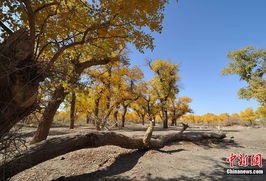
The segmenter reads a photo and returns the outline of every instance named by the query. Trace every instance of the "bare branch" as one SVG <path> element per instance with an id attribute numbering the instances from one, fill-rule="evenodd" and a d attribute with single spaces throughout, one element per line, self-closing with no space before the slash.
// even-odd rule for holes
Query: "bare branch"
<path id="1" fill-rule="evenodd" d="M 206 133 L 182 134 L 187 129 L 187 125 L 183 124 L 183 128 L 180 132 L 168 134 L 163 136 L 156 139 L 151 138 L 153 129 L 152 123 L 150 128 L 148 128 L 145 134 L 144 138 L 134 138 L 126 136 L 125 135 L 113 132 L 100 132 L 80 133 L 73 135 L 54 138 L 44 141 L 34 145 L 27 150 L 22 154 L 18 155 L 12 160 L 8 161 L 6 164 L 0 165 L 0 178 L 8 178 L 24 170 L 32 167 L 42 162 L 73 151 L 85 148 L 92 148 L 99 147 L 107 145 L 113 145 L 128 149 L 156 149 L 161 148 L 168 144 L 172 142 L 179 141 L 201 141 L 207 139 L 222 140 L 226 137 L 225 134 Z"/>
<path id="2" fill-rule="evenodd" d="M 110 22 L 104 22 L 106 23 L 99 24 L 95 24 L 89 27 L 84 31 L 83 36 L 81 41 L 74 42 L 64 46 L 59 49 L 52 58 L 50 63 L 53 64 L 61 55 L 64 51 L 70 48 L 74 47 L 78 45 L 82 45 L 93 40 L 93 38 L 87 40 L 87 36 L 90 31 L 93 31 L 98 29 L 107 28 L 109 25 L 110 27 Z"/>
<path id="3" fill-rule="evenodd" d="M 54 13 L 48 15 L 43 22 L 43 23 L 40 30 L 39 34 L 35 37 L 37 37 L 37 40 L 35 52 L 35 57 L 37 57 L 37 59 L 36 59 L 37 61 L 43 51 L 46 47 L 47 46 L 42 47 L 41 51 L 38 53 L 38 56 L 37 54 L 37 50 L 38 50 L 41 39 L 42 34 L 44 33 L 44 29 L 46 24 L 48 20 L 48 19 L 57 14 L 57 13 L 59 6 L 57 6 L 56 11 L 55 9 Z"/>
<path id="4" fill-rule="evenodd" d="M 150 125 L 146 131 L 143 137 L 143 142 L 146 147 L 149 147 L 150 146 L 150 142 L 152 135 L 154 127 L 154 120 L 152 121 L 150 121 Z"/>

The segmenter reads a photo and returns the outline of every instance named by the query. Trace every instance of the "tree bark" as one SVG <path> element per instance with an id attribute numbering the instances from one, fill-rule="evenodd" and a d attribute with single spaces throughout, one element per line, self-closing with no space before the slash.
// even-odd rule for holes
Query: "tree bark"
<path id="1" fill-rule="evenodd" d="M 25 29 L 21 29 L 14 33 L 10 30 L 1 21 L 0 26 L 10 35 L 4 42 L 0 44 L 0 139 L 7 134 L 12 127 L 18 122 L 33 112 L 37 106 L 37 98 L 39 83 L 45 79 L 44 68 L 41 69 L 36 59 L 32 58 L 34 57 L 35 24 L 34 17 L 31 10 L 27 14 L 31 16 L 29 24 L 30 28 L 30 33 Z M 106 58 L 104 59 L 94 59 L 80 63 L 76 66 L 76 72 L 79 76 L 84 69 L 96 65 L 103 65 L 108 63 L 114 59 Z M 76 42 L 61 48 L 53 57 L 48 67 L 52 65 L 57 59 L 66 49 L 81 44 L 86 43 L 82 41 L 80 42 Z M 50 113 L 50 110 L 46 111 Z"/>
<path id="2" fill-rule="evenodd" d="M 69 92 L 65 92 L 64 88 L 61 84 L 55 91 L 45 110 L 40 123 L 39 122 L 38 128 L 36 132 L 32 141 L 32 143 L 36 143 L 46 139 L 49 133 L 50 128 L 53 121 L 54 116 L 61 103 L 63 102 L 66 96 Z M 75 64 L 75 68 L 74 73 L 77 75 L 70 79 L 69 83 L 75 84 L 77 80 L 77 79 L 86 68 L 97 65 L 102 65 L 107 64 L 112 60 L 110 59 L 104 59 L 100 60 L 94 59 L 92 60 L 83 62 L 76 65 Z"/>
<path id="3" fill-rule="evenodd" d="M 71 104 L 70 117 L 70 129 L 74 129 L 75 116 L 75 112 L 76 100 L 76 93 L 74 92 L 72 92 Z"/>
<path id="4" fill-rule="evenodd" d="M 99 115 L 99 109 L 100 97 L 96 99 L 95 100 L 95 106 L 94 115 L 97 119 Z"/>
<path id="5" fill-rule="evenodd" d="M 32 167 L 42 162 L 73 151 L 86 148 L 93 148 L 108 145 L 113 145 L 129 149 L 152 149 L 161 148 L 168 144 L 172 142 L 179 141 L 200 141 L 206 139 L 210 139 L 221 140 L 226 137 L 225 134 L 208 133 L 186 134 L 182 133 L 187 129 L 188 125 L 184 124 L 182 129 L 180 132 L 164 135 L 157 139 L 153 139 L 152 136 L 153 127 L 151 123 L 151 126 L 147 130 L 143 138 L 132 138 L 119 133 L 111 132 L 99 132 L 81 133 L 69 136 L 65 136 L 57 138 L 53 138 L 34 145 L 27 150 L 23 153 L 15 157 L 11 160 L 4 164 L 0 166 L 0 179 L 6 179 L 11 177 L 24 170 Z"/>
<path id="6" fill-rule="evenodd" d="M 154 115 L 151 119 L 153 120 L 151 120 L 153 124 L 154 127 L 156 124 L 156 117 Z"/>
<path id="7" fill-rule="evenodd" d="M 87 113 L 86 118 L 86 122 L 87 124 L 92 123 L 92 120 L 90 114 L 92 113 Z"/>
<path id="8" fill-rule="evenodd" d="M 113 115 L 115 119 L 115 127 L 118 127 L 118 110 L 114 110 L 116 111 L 113 113 Z"/>
<path id="9" fill-rule="evenodd" d="M 144 125 L 145 121 L 145 116 L 142 116 L 142 125 Z"/>
<path id="10" fill-rule="evenodd" d="M 163 111 L 163 128 L 167 129 L 168 127 L 168 114 L 166 110 L 164 108 Z"/>
<path id="11" fill-rule="evenodd" d="M 30 114 L 36 107 L 36 103 L 39 84 L 43 79 L 43 76 L 39 67 L 37 63 L 33 58 L 32 42 L 28 32 L 26 29 L 21 29 L 14 33 L 10 31 L 10 36 L 2 43 L 0 45 L 0 138 L 2 138 L 16 123 Z"/>
<path id="12" fill-rule="evenodd" d="M 31 143 L 36 143 L 46 139 L 49 133 L 50 128 L 52 124 L 54 116 L 61 103 L 63 102 L 67 94 L 64 90 L 64 88 L 61 84 L 55 91 L 44 112 L 41 120 L 39 124 L 36 132 Z"/>
<path id="13" fill-rule="evenodd" d="M 100 124 L 99 113 L 99 106 L 101 97 L 97 97 L 99 98 L 95 99 L 95 103 L 94 118 L 95 116 L 94 120 L 94 124 L 96 128 L 96 130 L 100 131 L 101 130 L 100 126 L 101 122 Z"/>
<path id="14" fill-rule="evenodd" d="M 171 125 L 173 126 L 177 126 L 177 118 L 173 118 L 172 121 Z"/>
<path id="15" fill-rule="evenodd" d="M 121 121 L 121 127 L 123 128 L 125 125 L 125 119 L 127 111 L 128 105 L 123 105 L 123 111 Z"/>

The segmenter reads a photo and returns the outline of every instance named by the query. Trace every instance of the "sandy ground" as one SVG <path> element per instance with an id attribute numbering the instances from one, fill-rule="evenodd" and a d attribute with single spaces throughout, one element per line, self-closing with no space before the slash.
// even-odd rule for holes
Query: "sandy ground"
<path id="1" fill-rule="evenodd" d="M 253 180 L 266 181 L 266 128 L 231 127 L 222 129 L 227 135 L 226 141 L 218 144 L 208 143 L 202 143 L 180 142 L 167 146 L 162 149 L 158 150 L 141 151 L 135 150 L 128 150 L 113 146 L 106 146 L 98 148 L 80 150 L 63 155 L 42 163 L 32 168 L 20 173 L 12 178 L 11 181 L 49 181 L 53 180 L 60 181 L 69 181 L 116 180 L 137 180 L 157 180 L 155 181 L 165 180 Z M 225 162 L 231 153 L 239 154 L 244 153 L 249 155 L 261 153 L 263 156 L 263 165 L 264 175 L 226 175 L 225 169 L 229 167 L 229 163 Z M 77 129 L 69 132 L 68 128 L 53 128 L 51 131 L 51 136 L 58 136 L 68 134 L 79 131 L 89 131 L 84 128 Z M 136 135 L 143 135 L 145 128 L 135 129 L 125 129 L 120 132 L 129 136 Z M 161 135 L 176 131 L 174 127 L 168 131 L 157 128 L 153 135 Z M 192 131 L 210 131 L 209 129 L 201 128 L 189 128 L 187 132 Z M 27 133 L 30 137 L 31 132 Z M 250 168 L 259 168 L 250 166 Z"/>

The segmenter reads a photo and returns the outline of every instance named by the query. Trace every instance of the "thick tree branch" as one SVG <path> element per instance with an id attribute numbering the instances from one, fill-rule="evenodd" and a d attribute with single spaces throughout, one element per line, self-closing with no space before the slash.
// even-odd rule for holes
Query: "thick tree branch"
<path id="1" fill-rule="evenodd" d="M 94 59 L 87 61 L 81 63 L 77 65 L 77 69 L 76 72 L 79 73 L 83 72 L 86 68 L 97 65 L 103 65 L 107 64 L 113 60 L 110 58 L 106 58 L 104 59 L 99 59 L 101 60 L 95 59 Z"/>
<path id="2" fill-rule="evenodd" d="M 52 65 L 61 55 L 64 51 L 70 48 L 74 47 L 78 45 L 82 45 L 86 43 L 94 40 L 94 38 L 87 38 L 88 33 L 92 31 L 94 31 L 98 29 L 106 28 L 111 25 L 109 21 L 106 22 L 101 24 L 95 24 L 87 28 L 84 32 L 81 40 L 79 41 L 74 42 L 69 44 L 62 47 L 55 53 L 50 62 L 51 64 Z"/>
<path id="3" fill-rule="evenodd" d="M 119 133 L 111 132 L 99 132 L 81 133 L 73 135 L 56 138 L 49 139 L 34 145 L 27 150 L 22 154 L 17 156 L 5 164 L 0 166 L 0 178 L 9 178 L 24 170 L 32 167 L 42 162 L 73 151 L 86 148 L 92 148 L 99 147 L 107 145 L 113 145 L 128 149 L 152 149 L 161 148 L 171 142 L 179 141 L 183 140 L 188 141 L 200 141 L 206 139 L 216 139 L 221 140 L 225 138 L 225 134 L 205 133 L 201 133 L 190 135 L 184 135 L 183 133 L 189 126 L 183 123 L 183 128 L 180 132 L 176 133 L 168 134 L 156 139 L 151 138 L 153 129 L 152 123 L 150 128 L 148 128 L 143 138 L 132 138 Z"/>
<path id="4" fill-rule="evenodd" d="M 151 120 L 150 125 L 146 131 L 143 137 L 143 142 L 146 147 L 149 147 L 150 146 L 150 142 L 152 135 L 152 134 L 154 127 L 154 121 L 152 121 Z"/>
<path id="5" fill-rule="evenodd" d="M 37 38 L 35 50 L 35 57 L 37 57 L 36 60 L 38 60 L 38 59 L 46 47 L 47 44 L 41 48 L 41 49 L 38 53 L 37 55 L 37 50 L 39 49 L 39 45 L 41 40 L 41 38 L 44 32 L 45 26 L 47 22 L 51 17 L 56 15 L 58 11 L 59 6 L 57 6 L 56 11 L 55 9 L 54 13 L 48 15 L 44 20 L 42 26 L 41 24 L 41 28 L 40 31 L 38 35 L 36 35 Z M 48 42 L 48 44 L 51 43 L 53 42 Z"/>
<path id="6" fill-rule="evenodd" d="M 31 1 L 29 0 L 20 0 L 25 4 L 27 15 L 28 15 L 28 19 L 30 32 L 30 37 L 32 44 L 31 42 L 32 56 L 34 53 L 35 37 L 36 31 L 35 16 L 31 5 Z"/>
<path id="7" fill-rule="evenodd" d="M 50 62 L 51 65 L 53 65 L 53 64 L 61 55 L 64 51 L 70 48 L 75 46 L 84 44 L 86 42 L 82 41 L 77 41 L 79 42 L 74 42 L 68 45 L 62 47 L 55 53 Z"/>

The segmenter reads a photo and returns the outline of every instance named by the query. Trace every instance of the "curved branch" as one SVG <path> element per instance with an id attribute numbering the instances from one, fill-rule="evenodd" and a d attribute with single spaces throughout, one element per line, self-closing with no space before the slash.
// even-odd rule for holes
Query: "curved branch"
<path id="1" fill-rule="evenodd" d="M 35 19 L 36 21 L 35 17 L 36 18 L 32 8 L 32 5 L 30 0 L 21 0 L 19 1 L 23 2 L 26 8 L 26 12 L 28 17 L 29 28 L 30 32 L 31 46 L 30 44 L 31 50 L 31 55 L 34 55 L 35 38 L 36 30 L 36 26 Z"/>
<path id="2" fill-rule="evenodd" d="M 143 139 L 141 138 L 134 138 L 126 136 L 125 135 L 113 132 L 97 132 L 83 133 L 46 140 L 34 145 L 27 150 L 22 154 L 15 157 L 7 163 L 0 166 L 0 178 L 3 179 L 9 178 L 19 173 L 40 163 L 58 156 L 81 149 L 88 148 L 92 148 L 104 146 L 108 145 L 112 145 L 117 146 L 128 149 L 150 149 L 161 148 L 171 142 L 184 140 L 191 141 L 199 141 L 205 139 L 221 139 L 225 138 L 225 134 L 205 133 L 200 133 L 197 135 L 183 135 L 183 133 L 188 127 L 188 125 L 183 124 L 183 128 L 180 132 L 176 133 L 168 134 L 156 139 L 151 138 L 153 127 L 151 123 L 151 127 L 148 128 Z"/>

